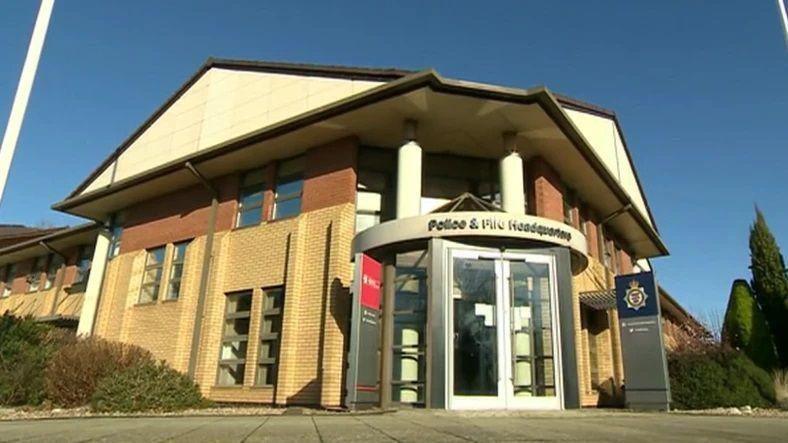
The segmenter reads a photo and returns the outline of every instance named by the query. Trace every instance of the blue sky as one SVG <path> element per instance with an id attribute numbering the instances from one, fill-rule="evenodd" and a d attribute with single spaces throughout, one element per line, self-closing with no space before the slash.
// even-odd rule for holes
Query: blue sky
<path id="1" fill-rule="evenodd" d="M 788 250 L 788 55 L 775 1 L 664 2 L 523 2 L 359 2 L 161 1 L 57 1 L 0 214 L 0 223 L 76 223 L 77 219 L 49 210 L 51 204 L 63 198 L 210 56 L 381 67 L 435 68 L 444 76 L 522 87 L 540 85 L 617 111 L 661 234 L 673 255 L 653 261 L 662 284 L 695 313 L 723 312 L 732 279 L 749 277 L 747 235 L 756 202 L 762 209 L 779 241 Z M 4 129 L 39 4 L 33 1 L 0 2 L 0 127 Z"/>

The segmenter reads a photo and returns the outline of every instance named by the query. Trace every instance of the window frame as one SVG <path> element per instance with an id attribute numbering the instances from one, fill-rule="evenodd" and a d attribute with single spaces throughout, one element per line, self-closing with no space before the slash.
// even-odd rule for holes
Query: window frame
<path id="1" fill-rule="evenodd" d="M 89 278 L 92 267 L 92 260 L 95 249 L 95 245 L 81 245 L 78 250 L 77 258 L 75 263 L 76 267 L 76 272 L 72 284 L 73 286 L 86 285 Z M 83 262 L 87 262 L 87 266 L 83 267 L 82 264 Z M 87 255 L 86 252 L 90 252 Z"/>
<path id="2" fill-rule="evenodd" d="M 55 253 L 50 253 L 47 262 L 44 278 L 44 285 L 43 289 L 48 290 L 55 286 L 56 281 L 58 273 L 60 269 L 65 262 L 64 258 L 60 255 Z M 56 264 L 56 269 L 51 267 Z"/>
<path id="3" fill-rule="evenodd" d="M 5 298 L 10 297 L 13 293 L 13 284 L 16 277 L 17 266 L 16 263 L 7 263 L 3 268 L 3 278 L 0 284 L 2 284 L 2 288 L 0 288 L 0 298 Z"/>
<path id="4" fill-rule="evenodd" d="M 179 299 L 182 288 L 183 274 L 185 267 L 187 253 L 192 240 L 191 239 L 179 242 L 173 244 L 172 252 L 170 258 L 168 277 L 167 284 L 167 288 L 164 299 L 166 301 L 175 301 Z M 174 282 L 178 284 L 178 290 L 173 297 L 172 292 Z M 180 275 L 178 278 L 174 276 L 176 266 L 180 266 Z M 182 245 L 183 251 L 178 258 L 177 254 L 178 250 Z"/>
<path id="5" fill-rule="evenodd" d="M 226 293 L 219 352 L 215 386 L 224 388 L 243 387 L 246 381 L 246 374 L 249 351 L 249 340 L 251 329 L 252 315 L 254 304 L 254 290 L 243 290 Z M 235 335 L 227 335 L 226 326 L 228 320 L 244 319 L 249 318 L 249 330 L 247 334 Z M 235 366 L 238 365 L 243 365 L 243 370 L 240 381 L 232 384 L 222 383 L 222 370 L 224 366 Z M 226 343 L 234 343 L 236 342 L 241 343 L 246 342 L 243 358 L 222 358 L 222 353 Z M 249 309 L 244 311 L 237 311 L 229 312 L 230 302 L 230 297 L 241 297 L 244 296 L 249 296 Z"/>
<path id="6" fill-rule="evenodd" d="M 110 229 L 110 242 L 109 246 L 108 259 L 111 260 L 119 255 L 122 241 L 123 227 L 113 221 L 113 225 Z"/>
<path id="7" fill-rule="evenodd" d="M 242 173 L 240 178 L 238 192 L 238 201 L 236 213 L 236 228 L 259 225 L 265 220 L 265 194 L 267 189 L 266 168 L 262 167 L 248 170 Z M 261 215 L 257 223 L 241 224 L 243 214 L 257 209 L 258 207 Z M 247 195 L 252 195 L 258 192 L 261 194 L 260 203 L 249 206 L 244 206 L 243 201 L 246 192 L 252 190 L 257 190 Z M 262 181 L 249 184 L 244 184 L 246 178 L 255 173 L 262 173 Z"/>
<path id="8" fill-rule="evenodd" d="M 257 354 L 257 360 L 255 368 L 254 386 L 259 387 L 273 387 L 277 384 L 280 359 L 281 341 L 284 317 L 285 291 L 285 287 L 281 285 L 264 288 L 262 290 L 262 298 L 260 312 L 260 324 Z M 263 366 L 268 367 L 268 376 L 273 372 L 272 378 L 270 383 L 259 383 L 259 377 L 260 371 Z M 263 347 L 263 343 L 267 343 L 273 347 L 275 356 L 271 356 L 263 357 L 260 352 Z M 274 307 L 266 308 L 269 294 L 277 292 L 279 299 L 277 308 L 275 302 Z M 265 333 L 267 320 L 279 325 L 278 331 Z"/>
<path id="9" fill-rule="evenodd" d="M 164 266 L 166 258 L 166 245 L 162 245 L 157 247 L 146 249 L 145 263 L 142 275 L 142 281 L 140 285 L 140 290 L 138 295 L 137 304 L 144 304 L 155 303 L 158 301 L 164 272 Z M 153 253 L 160 250 L 162 251 L 162 260 L 155 264 L 148 264 Z M 150 300 L 143 300 L 142 298 L 146 288 L 155 286 L 155 289 Z M 157 270 L 159 271 L 154 282 L 146 282 L 146 278 L 150 270 Z"/>
<path id="10" fill-rule="evenodd" d="M 30 293 L 42 291 L 42 276 L 47 267 L 47 263 L 48 255 L 43 255 L 33 258 L 33 263 L 27 278 L 27 292 Z"/>
<path id="11" fill-rule="evenodd" d="M 271 220 L 277 220 L 295 217 L 301 214 L 303 203 L 303 192 L 305 177 L 304 171 L 305 167 L 305 157 L 301 155 L 289 159 L 280 161 L 277 165 L 277 171 L 275 181 L 272 216 Z M 299 200 L 298 210 L 296 213 L 283 216 L 279 214 L 279 208 L 282 203 L 293 201 L 294 200 Z M 282 185 L 291 183 L 296 181 L 300 181 L 300 185 L 298 190 L 282 195 L 279 191 Z M 301 163 L 299 172 L 291 172 L 285 175 L 279 173 L 287 163 L 297 163 Z"/>

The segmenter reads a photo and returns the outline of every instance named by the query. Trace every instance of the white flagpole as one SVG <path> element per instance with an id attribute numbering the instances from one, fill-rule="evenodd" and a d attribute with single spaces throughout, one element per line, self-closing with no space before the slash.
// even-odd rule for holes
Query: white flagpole
<path id="1" fill-rule="evenodd" d="M 788 13 L 786 3 L 787 0 L 777 0 L 778 6 L 780 10 L 782 22 L 783 27 L 785 35 L 786 45 L 788 45 Z"/>
<path id="2" fill-rule="evenodd" d="M 0 201 L 1 203 L 11 164 L 21 128 L 43 46 L 53 7 L 55 0 L 42 0 L 23 67 L 19 82 L 0 149 Z"/>

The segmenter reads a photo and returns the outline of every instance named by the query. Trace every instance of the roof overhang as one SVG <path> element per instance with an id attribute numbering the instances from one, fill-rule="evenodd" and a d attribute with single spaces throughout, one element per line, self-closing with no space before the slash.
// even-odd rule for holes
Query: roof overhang
<path id="1" fill-rule="evenodd" d="M 419 123 L 418 140 L 425 152 L 442 152 L 498 159 L 505 153 L 501 139 L 503 132 L 516 132 L 518 146 L 525 157 L 543 156 L 569 185 L 603 217 L 628 208 L 608 222 L 632 248 L 636 258 L 666 255 L 668 251 L 647 216 L 634 209 L 629 197 L 570 120 L 555 97 L 545 87 L 525 90 L 445 79 L 430 70 L 406 76 L 369 90 L 159 166 L 141 174 L 117 181 L 106 187 L 70 197 L 54 205 L 54 209 L 97 220 L 106 220 L 109 215 L 130 205 L 162 194 L 162 189 L 173 191 L 196 184 L 196 179 L 184 166 L 189 161 L 206 177 L 213 178 L 293 155 L 343 137 L 357 137 L 362 144 L 394 148 L 401 143 L 403 119 L 416 119 Z"/>
<path id="2" fill-rule="evenodd" d="M 67 248 L 84 244 L 91 244 L 95 242 L 95 237 L 100 225 L 92 222 L 68 228 L 62 229 L 53 233 L 37 237 L 33 239 L 4 248 L 0 249 L 0 265 L 17 262 L 50 253 L 52 250 L 61 251 Z M 47 249 L 47 246 L 52 249 Z"/>

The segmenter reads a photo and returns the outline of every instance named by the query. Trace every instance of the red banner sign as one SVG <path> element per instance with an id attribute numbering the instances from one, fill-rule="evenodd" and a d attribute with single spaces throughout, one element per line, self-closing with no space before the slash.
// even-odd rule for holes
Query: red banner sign
<path id="1" fill-rule="evenodd" d="M 382 267 L 381 263 L 364 254 L 360 263 L 361 269 L 361 291 L 360 302 L 361 306 L 377 310 L 380 309 L 381 293 Z"/>

